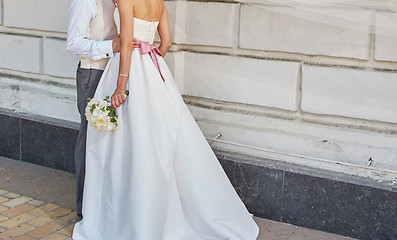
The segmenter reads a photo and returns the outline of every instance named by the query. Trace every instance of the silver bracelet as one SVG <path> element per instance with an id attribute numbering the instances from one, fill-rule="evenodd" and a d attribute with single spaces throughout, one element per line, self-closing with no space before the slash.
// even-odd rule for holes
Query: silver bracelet
<path id="1" fill-rule="evenodd" d="M 128 77 L 130 75 L 124 74 L 120 74 L 122 73 L 118 74 L 121 76 Z"/>

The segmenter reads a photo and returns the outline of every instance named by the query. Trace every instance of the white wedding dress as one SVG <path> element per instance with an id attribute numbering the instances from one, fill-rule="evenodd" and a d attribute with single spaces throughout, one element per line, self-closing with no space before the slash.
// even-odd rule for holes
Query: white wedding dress
<path id="1" fill-rule="evenodd" d="M 158 56 L 160 69 L 165 81 L 161 77 L 149 54 L 141 55 L 139 49 L 135 49 L 132 54 L 132 60 L 127 87 L 130 93 L 125 103 L 118 110 L 119 124 L 114 132 L 100 132 L 89 125 L 87 135 L 86 172 L 83 205 L 83 219 L 74 226 L 73 240 L 255 240 L 258 235 L 258 227 L 235 191 L 213 152 L 188 109 L 184 103 L 173 77 L 162 57 Z M 103 98 L 113 95 L 119 70 L 120 55 L 116 54 L 108 63 L 94 97 Z M 142 41 L 153 42 L 158 23 L 134 18 L 134 37 Z"/>

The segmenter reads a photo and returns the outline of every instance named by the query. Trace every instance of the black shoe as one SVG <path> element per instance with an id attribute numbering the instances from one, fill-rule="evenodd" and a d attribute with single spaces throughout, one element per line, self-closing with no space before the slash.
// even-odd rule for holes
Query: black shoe
<path id="1" fill-rule="evenodd" d="M 82 219 L 83 217 L 83 215 L 79 213 L 76 215 Z"/>

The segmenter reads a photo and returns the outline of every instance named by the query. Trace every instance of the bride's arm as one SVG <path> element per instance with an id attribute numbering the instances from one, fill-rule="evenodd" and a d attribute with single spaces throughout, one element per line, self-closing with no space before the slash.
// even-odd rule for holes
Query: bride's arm
<path id="1" fill-rule="evenodd" d="M 163 57 L 164 57 L 167 52 L 171 46 L 171 37 L 169 23 L 168 15 L 167 10 L 163 1 L 164 10 L 162 14 L 158 28 L 158 32 L 161 40 L 161 45 L 160 43 L 159 49 Z"/>
<path id="2" fill-rule="evenodd" d="M 125 90 L 128 77 L 130 71 L 131 63 L 132 52 L 134 48 L 133 37 L 134 24 L 133 7 L 133 1 L 129 0 L 118 0 L 118 7 L 120 18 L 120 35 L 121 43 L 120 52 L 120 56 L 119 73 L 117 83 L 117 87 L 111 99 L 111 104 L 115 107 L 120 107 L 125 101 Z"/>

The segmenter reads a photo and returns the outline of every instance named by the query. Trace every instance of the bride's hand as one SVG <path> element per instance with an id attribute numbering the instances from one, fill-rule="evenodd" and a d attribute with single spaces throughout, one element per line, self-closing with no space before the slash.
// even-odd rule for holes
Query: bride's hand
<path id="1" fill-rule="evenodd" d="M 125 95 L 125 89 L 117 88 L 111 98 L 111 103 L 113 107 L 117 108 L 121 106 L 126 100 Z"/>

